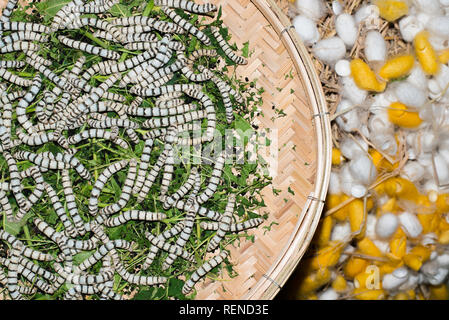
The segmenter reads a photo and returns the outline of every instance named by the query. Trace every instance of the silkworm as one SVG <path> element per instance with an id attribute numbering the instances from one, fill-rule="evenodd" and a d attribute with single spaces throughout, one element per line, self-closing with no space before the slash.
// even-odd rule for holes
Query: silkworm
<path id="1" fill-rule="evenodd" d="M 215 192 L 220 182 L 220 180 L 223 170 L 225 162 L 225 154 L 223 151 L 217 158 L 212 173 L 205 190 L 198 196 L 197 200 L 199 204 L 201 204 L 207 201 Z"/>
<path id="2" fill-rule="evenodd" d="M 172 207 L 176 202 L 187 194 L 193 186 L 198 170 L 196 167 L 193 167 L 187 179 L 183 185 L 173 194 L 171 196 L 165 197 L 164 201 L 163 206 L 164 209 L 168 209 Z"/>
<path id="3" fill-rule="evenodd" d="M 157 240 L 161 239 L 164 240 L 170 239 L 180 233 L 184 227 L 184 223 L 180 222 L 171 228 L 168 229 L 163 232 L 157 236 Z M 151 265 L 159 250 L 159 247 L 153 244 L 150 248 L 145 261 L 142 266 L 142 267 L 145 271 Z"/>
<path id="4" fill-rule="evenodd" d="M 190 254 L 177 245 L 173 245 L 166 242 L 162 239 L 160 239 L 154 236 L 150 233 L 146 231 L 146 236 L 151 243 L 159 249 L 170 253 L 178 257 L 180 257 L 188 261 L 193 262 L 194 262 L 194 259 L 191 254 Z"/>
<path id="5" fill-rule="evenodd" d="M 98 211 L 98 198 L 102 189 L 103 189 L 108 180 L 117 172 L 121 170 L 128 164 L 128 160 L 121 160 L 121 161 L 113 163 L 106 168 L 98 177 L 95 183 L 91 192 L 88 204 L 88 211 L 90 215 L 96 215 Z"/>
<path id="6" fill-rule="evenodd" d="M 158 6 L 163 6 L 182 9 L 193 13 L 206 14 L 217 10 L 217 7 L 213 4 L 208 3 L 200 5 L 195 3 L 195 2 L 187 0 L 155 0 L 155 5 Z"/>
<path id="7" fill-rule="evenodd" d="M 1 61 L 0 62 L 0 67 L 3 68 L 21 68 L 25 66 L 25 64 L 23 61 L 7 60 L 3 60 Z"/>
<path id="8" fill-rule="evenodd" d="M 83 42 L 72 39 L 69 38 L 61 35 L 62 36 L 58 36 L 58 40 L 65 45 L 78 50 L 84 51 L 91 54 L 100 56 L 106 58 L 106 59 L 117 60 L 120 58 L 120 54 L 116 52 L 99 47 Z"/>
<path id="9" fill-rule="evenodd" d="M 162 11 L 176 24 L 187 32 L 190 33 L 197 38 L 207 46 L 211 44 L 210 39 L 201 31 L 192 24 L 187 21 L 181 17 L 173 10 L 166 7 L 162 7 Z"/>
<path id="10" fill-rule="evenodd" d="M 30 51 L 37 51 L 41 48 L 39 46 L 31 42 L 27 41 L 19 41 L 21 42 L 16 42 L 5 45 L 0 48 L 0 53 L 8 53 L 16 51 L 25 51 L 23 52 Z"/>
<path id="11" fill-rule="evenodd" d="M 22 255 L 32 260 L 45 261 L 50 261 L 54 260 L 54 257 L 49 254 L 44 253 L 27 247 L 23 245 L 23 243 L 15 237 L 4 230 L 0 230 L 0 239 L 1 239 L 9 243 L 13 246 L 19 246 L 19 245 L 23 246 L 23 248 Z"/>
<path id="12" fill-rule="evenodd" d="M 215 49 L 199 49 L 192 52 L 187 59 L 188 64 L 192 66 L 198 58 L 205 56 L 209 57 L 213 57 L 217 56 L 217 53 Z"/>
<path id="13" fill-rule="evenodd" d="M 185 283 L 182 289 L 182 294 L 186 294 L 190 293 L 193 288 L 198 281 L 211 270 L 217 266 L 217 265 L 221 264 L 228 255 L 228 251 L 223 251 L 218 254 L 209 260 L 207 261 L 197 269 Z"/>
<path id="14" fill-rule="evenodd" d="M 103 245 L 99 247 L 97 251 L 96 251 L 79 265 L 77 266 L 76 271 L 81 271 L 86 270 L 90 267 L 92 266 L 100 260 L 108 253 L 113 249 L 115 248 L 119 248 L 127 250 L 131 250 L 132 244 L 127 241 L 118 239 L 120 240 L 112 240 Z"/>
<path id="15" fill-rule="evenodd" d="M 203 106 L 206 112 L 207 122 L 207 127 L 204 136 L 202 136 L 202 142 L 209 142 L 213 140 L 215 130 L 216 126 L 216 119 L 215 108 L 213 103 L 208 96 L 199 90 L 194 88 L 188 88 L 183 90 L 186 94 L 194 98 L 199 100 Z"/>
<path id="16" fill-rule="evenodd" d="M 254 219 L 249 219 L 243 222 L 237 223 L 231 223 L 229 231 L 232 232 L 238 232 L 249 229 L 254 228 L 264 222 L 263 218 L 252 218 Z M 200 222 L 200 227 L 205 230 L 218 230 L 219 226 L 219 222 Z"/>
<path id="17" fill-rule="evenodd" d="M 10 72 L 4 68 L 0 68 L 0 77 L 7 81 L 8 81 L 17 85 L 27 87 L 31 85 L 32 84 L 32 80 L 22 78 Z"/>
<path id="18" fill-rule="evenodd" d="M 43 35 L 35 32 L 27 31 L 28 32 L 23 31 L 20 31 L 9 34 L 9 35 L 2 38 L 0 38 L 0 47 L 2 47 L 8 44 L 14 43 L 15 42 L 27 40 L 27 41 L 48 42 L 48 36 Z"/>
<path id="19" fill-rule="evenodd" d="M 0 30 L 5 31 L 30 31 L 38 33 L 45 33 L 49 34 L 51 32 L 50 28 L 45 26 L 41 24 L 25 22 L 9 21 L 7 22 L 0 22 Z"/>
<path id="20" fill-rule="evenodd" d="M 212 32 L 218 43 L 218 44 L 223 50 L 226 56 L 231 60 L 237 64 L 243 65 L 247 64 L 247 60 L 244 58 L 235 54 L 234 52 L 227 43 L 225 39 L 222 36 L 219 31 L 217 27 L 211 27 Z"/>
<path id="21" fill-rule="evenodd" d="M 121 215 L 116 217 L 112 217 L 105 220 L 104 224 L 109 227 L 116 227 L 125 223 L 132 220 L 149 221 L 160 221 L 166 218 L 166 214 L 152 212 L 142 211 L 136 210 L 124 211 Z"/>
<path id="22" fill-rule="evenodd" d="M 8 22 L 13 11 L 17 4 L 17 0 L 8 0 L 8 1 L 5 8 L 3 9 L 2 14 L 1 21 L 4 22 Z"/>
<path id="23" fill-rule="evenodd" d="M 63 78 L 61 78 L 54 73 L 44 65 L 35 60 L 32 59 L 28 57 L 24 60 L 34 68 L 43 74 L 44 76 L 57 85 L 57 86 L 66 91 L 73 91 L 74 89 L 72 85 L 67 81 Z"/>
<path id="24" fill-rule="evenodd" d="M 101 209 L 99 213 L 101 215 L 105 215 L 109 216 L 117 212 L 123 208 L 128 202 L 131 196 L 132 191 L 136 177 L 137 173 L 137 160 L 134 158 L 129 161 L 129 169 L 128 173 L 121 190 L 121 194 L 118 201 Z"/>
<path id="25" fill-rule="evenodd" d="M 32 133 L 30 129 L 31 129 L 33 125 L 28 118 L 26 114 L 26 109 L 34 99 L 40 90 L 42 83 L 42 81 L 39 74 L 33 80 L 32 84 L 29 91 L 22 99 L 20 99 L 18 104 L 16 108 L 17 120 L 20 124 L 28 133 Z"/>
<path id="26" fill-rule="evenodd" d="M 190 237 L 193 227 L 195 218 L 198 208 L 196 200 L 196 194 L 195 189 L 198 190 L 201 181 L 199 173 L 197 172 L 194 179 L 194 188 L 193 186 L 194 191 L 189 195 L 189 198 L 186 202 L 184 209 L 186 211 L 186 215 L 184 221 L 184 227 L 175 243 L 178 246 L 182 248 L 184 247 Z M 169 254 L 165 260 L 162 266 L 162 270 L 167 270 L 170 266 L 175 260 L 177 256 L 174 254 Z"/>
<path id="27" fill-rule="evenodd" d="M 121 147 L 125 149 L 129 148 L 126 142 L 127 141 L 121 140 L 123 139 L 117 137 L 114 139 L 112 139 L 110 130 L 109 132 L 103 129 L 92 128 L 94 129 L 89 129 L 81 132 L 81 133 L 68 137 L 67 142 L 70 144 L 76 144 L 84 140 L 92 138 L 99 138 L 112 141 L 113 142 L 117 144 Z"/>
<path id="28" fill-rule="evenodd" d="M 221 241 L 225 236 L 228 231 L 230 230 L 230 226 L 232 221 L 232 217 L 234 212 L 234 208 L 236 199 L 234 194 L 231 194 L 228 199 L 228 202 L 224 213 L 218 223 L 219 227 L 216 234 L 210 241 L 207 250 L 212 251 L 216 249 Z"/>
<path id="29" fill-rule="evenodd" d="M 137 203 L 138 201 L 138 203 L 142 202 L 145 198 L 159 173 L 159 172 L 163 165 L 167 157 L 169 152 L 172 147 L 170 145 L 166 145 L 164 150 L 161 154 L 156 162 L 153 167 L 148 174 L 142 187 L 138 195 Z"/>

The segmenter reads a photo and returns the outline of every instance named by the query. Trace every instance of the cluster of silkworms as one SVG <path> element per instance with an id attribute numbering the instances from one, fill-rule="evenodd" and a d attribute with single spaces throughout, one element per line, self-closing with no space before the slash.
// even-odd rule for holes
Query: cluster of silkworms
<path id="1" fill-rule="evenodd" d="M 199 59 L 218 56 L 211 40 L 217 43 L 224 55 L 236 64 L 246 64 L 246 60 L 235 53 L 216 27 L 200 28 L 184 17 L 189 14 L 213 15 L 217 8 L 211 4 L 200 5 L 187 0 L 154 0 L 155 5 L 161 8 L 157 17 L 137 15 L 113 19 L 107 13 L 118 0 L 72 1 L 62 7 L 48 26 L 36 23 L 9 21 L 17 1 L 10 0 L 3 12 L 0 24 L 0 54 L 15 53 L 23 58 L 15 60 L 0 60 L 1 94 L 0 138 L 2 155 L 6 161 L 5 179 L 0 186 L 0 204 L 7 221 L 19 223 L 32 220 L 34 231 L 55 243 L 57 253 L 35 250 L 30 243 L 0 228 L 0 236 L 5 249 L 0 261 L 0 283 L 12 299 L 22 299 L 37 292 L 52 295 L 66 285 L 63 299 L 79 299 L 86 295 L 96 295 L 102 299 L 124 299 L 114 288 L 115 273 L 130 284 L 148 286 L 165 284 L 168 277 L 141 274 L 153 264 L 158 255 L 163 258 L 162 270 L 168 270 L 177 258 L 191 263 L 193 273 L 188 277 L 181 292 L 188 295 L 200 279 L 226 259 L 228 253 L 221 244 L 227 234 L 256 227 L 263 222 L 262 218 L 246 218 L 238 222 L 235 214 L 236 194 L 228 194 L 228 202 L 223 213 L 212 210 L 206 205 L 220 185 L 226 158 L 224 152 L 216 154 L 210 176 L 201 175 L 202 165 L 189 165 L 185 182 L 174 193 L 170 187 L 174 179 L 176 146 L 196 146 L 211 142 L 217 125 L 217 104 L 207 92 L 205 82 L 214 83 L 224 103 L 225 123 L 233 122 L 233 106 L 245 103 L 238 89 L 229 83 L 220 71 L 199 63 Z M 144 139 L 144 145 L 140 158 L 124 159 L 104 165 L 96 178 L 77 156 L 77 145 L 89 139 L 104 139 L 126 150 Z M 146 236 L 150 244 L 145 261 L 137 273 L 131 273 L 120 257 L 119 251 L 134 251 L 134 242 L 108 237 L 108 228 L 124 225 L 131 221 L 141 221 L 148 224 Z M 40 55 L 40 48 L 51 45 L 50 36 L 54 36 L 61 45 L 78 51 L 79 57 L 70 69 L 56 71 L 56 62 Z M 206 261 L 185 249 L 199 217 L 202 230 L 217 231 L 206 246 L 213 256 Z M 121 170 L 128 170 L 118 202 L 99 207 L 100 195 L 110 179 Z M 33 206 L 47 197 L 63 228 L 59 228 L 32 212 Z M 97 38 L 125 49 L 128 54 L 122 59 L 124 53 L 84 42 L 82 37 L 74 38 L 73 33 L 86 28 Z M 143 210 L 124 210 L 134 196 L 138 205 L 151 196 L 164 208 L 158 212 Z M 77 183 L 91 183 L 92 187 L 86 206 L 82 207 L 75 200 L 73 169 Z M 151 222 L 164 221 L 173 210 L 184 212 L 183 219 L 161 231 L 155 231 Z M 179 40 L 179 35 L 199 40 L 198 49 L 187 54 L 186 44 Z M 45 180 L 45 174 L 56 173 L 62 184 L 61 192 Z M 84 251 L 94 252 L 80 263 L 74 263 L 74 256 Z M 18 75 L 17 69 L 33 70 L 34 78 Z M 157 143 L 162 150 L 154 164 L 150 161 Z M 34 187 L 24 192 L 23 179 L 34 180 Z M 55 146 L 60 152 L 40 151 L 48 144 Z M 151 187 L 159 183 L 159 195 L 152 195 Z M 93 76 L 101 76 L 103 81 L 94 86 Z M 106 19 L 85 17 L 86 14 L 98 14 Z M 99 262 L 102 268 L 94 272 L 91 268 Z M 198 138 L 192 135 L 195 130 L 202 132 Z M 127 90 L 127 97 L 119 93 L 121 89 Z M 103 60 L 92 62 L 92 55 Z M 21 171 L 23 163 L 30 165 Z"/>

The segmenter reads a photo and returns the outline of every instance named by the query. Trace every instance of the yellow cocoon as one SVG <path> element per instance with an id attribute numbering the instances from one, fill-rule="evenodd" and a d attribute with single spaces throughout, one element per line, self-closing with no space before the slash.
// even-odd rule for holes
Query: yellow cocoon
<path id="1" fill-rule="evenodd" d="M 449 194 L 439 194 L 436 202 L 436 206 L 437 212 L 441 213 L 445 213 L 449 212 Z"/>
<path id="2" fill-rule="evenodd" d="M 415 36 L 414 41 L 414 46 L 416 55 L 424 72 L 430 75 L 435 75 L 439 70 L 439 62 L 436 54 L 431 44 L 428 39 L 428 33 L 425 31 L 421 31 Z"/>
<path id="3" fill-rule="evenodd" d="M 390 172 L 397 168 L 399 164 L 399 162 L 394 162 L 396 163 L 392 164 L 386 159 L 385 159 L 383 155 L 375 149 L 370 148 L 369 153 L 371 156 L 373 163 L 378 171 L 382 170 L 382 169 L 387 171 Z"/>
<path id="4" fill-rule="evenodd" d="M 419 197 L 419 193 L 415 185 L 410 181 L 404 178 L 400 177 L 394 177 L 385 181 L 385 186 L 384 184 L 385 192 L 391 197 L 396 197 L 415 202 L 418 197 Z"/>
<path id="5" fill-rule="evenodd" d="M 424 262 L 430 258 L 431 251 L 429 248 L 419 245 L 414 247 L 411 251 L 404 256 L 404 262 L 407 266 L 416 271 L 420 271 L 419 270 Z"/>
<path id="6" fill-rule="evenodd" d="M 425 214 L 417 214 L 418 219 L 423 228 L 423 233 L 435 232 L 437 229 L 439 225 L 439 215 L 437 214 L 427 214 L 423 213 Z"/>
<path id="7" fill-rule="evenodd" d="M 369 91 L 382 92 L 386 89 L 386 82 L 382 82 L 378 81 L 374 72 L 365 62 L 358 58 L 352 60 L 350 64 L 351 74 L 357 86 L 361 89 Z"/>
<path id="8" fill-rule="evenodd" d="M 438 286 L 430 286 L 430 299 L 433 300 L 449 300 L 449 291 L 446 283 L 444 283 Z"/>
<path id="9" fill-rule="evenodd" d="M 381 17 L 390 22 L 394 21 L 408 13 L 408 4 L 402 1 L 390 0 L 374 0 L 374 4 L 378 6 L 379 10 L 379 13 Z"/>
<path id="10" fill-rule="evenodd" d="M 327 269 L 321 269 L 309 274 L 299 282 L 299 286 L 297 288 L 297 294 L 300 296 L 304 296 L 315 291 L 322 286 L 329 282 L 331 277 L 331 272 Z"/>
<path id="11" fill-rule="evenodd" d="M 390 122 L 400 127 L 407 128 L 415 128 L 419 126 L 422 122 L 422 120 L 419 116 L 418 112 L 409 111 L 407 106 L 399 102 L 392 102 L 388 111 L 388 115 Z"/>
<path id="12" fill-rule="evenodd" d="M 391 259 L 396 260 L 402 259 L 405 256 L 407 248 L 406 246 L 407 244 L 407 237 L 402 228 L 399 228 L 393 236 L 389 243 L 390 249 L 390 253 L 386 255 Z"/>
<path id="13" fill-rule="evenodd" d="M 342 157 L 340 149 L 334 148 L 332 150 L 332 165 L 340 165 L 342 161 Z"/>
<path id="14" fill-rule="evenodd" d="M 438 58 L 440 63 L 445 64 L 447 64 L 449 61 L 449 48 L 448 48 L 439 52 Z"/>
<path id="15" fill-rule="evenodd" d="M 384 299 L 385 295 L 385 291 L 382 289 L 377 289 L 371 290 L 364 288 L 357 288 L 353 290 L 354 299 L 355 298 L 359 300 L 380 300 Z"/>
<path id="16" fill-rule="evenodd" d="M 331 209 L 337 206 L 341 203 L 350 198 L 344 194 L 339 195 L 335 194 L 328 194 L 326 200 L 326 206 L 327 210 Z M 347 206 L 345 206 L 333 213 L 332 216 L 334 218 L 338 221 L 344 221 L 347 219 L 348 213 Z"/>
<path id="17" fill-rule="evenodd" d="M 363 223 L 365 218 L 364 215 L 364 207 L 363 200 L 359 199 L 355 199 L 350 203 L 348 205 L 349 219 L 351 231 L 352 233 L 356 233 L 357 231 L 356 238 L 363 238 L 365 232 L 366 226 L 366 224 L 362 226 Z M 367 210 L 368 212 L 368 207 Z"/>
<path id="18" fill-rule="evenodd" d="M 380 69 L 379 74 L 382 78 L 387 79 L 392 79 L 401 77 L 407 75 L 414 65 L 414 57 L 411 55 L 403 55 L 388 60 Z"/>
<path id="19" fill-rule="evenodd" d="M 316 242 L 319 247 L 323 247 L 328 244 L 328 243 L 330 239 L 333 226 L 333 220 L 332 216 L 327 216 L 322 219 L 319 225 L 315 234 L 315 238 L 314 242 Z"/>
<path id="20" fill-rule="evenodd" d="M 358 274 L 365 271 L 367 266 L 368 266 L 368 261 L 354 256 L 353 256 L 348 259 L 348 260 L 346 264 L 343 269 L 344 273 L 348 278 L 352 279 Z"/>
<path id="21" fill-rule="evenodd" d="M 382 257 L 382 253 L 380 250 L 369 238 L 365 237 L 357 243 L 358 247 L 360 252 L 367 255 L 375 257 Z"/>
<path id="22" fill-rule="evenodd" d="M 346 290 L 347 288 L 347 283 L 345 279 L 342 275 L 337 275 L 337 276 L 333 282 L 332 283 L 332 288 L 337 292 L 342 292 Z"/>
<path id="23" fill-rule="evenodd" d="M 320 269 L 324 269 L 335 265 L 338 261 L 341 255 L 343 247 L 339 241 L 335 241 L 324 247 L 317 252 L 315 256 L 311 258 L 308 262 L 310 267 L 314 270 Z"/>

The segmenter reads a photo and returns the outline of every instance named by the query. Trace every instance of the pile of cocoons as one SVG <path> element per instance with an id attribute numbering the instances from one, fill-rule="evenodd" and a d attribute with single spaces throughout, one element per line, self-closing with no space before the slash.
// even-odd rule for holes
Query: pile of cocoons
<path id="1" fill-rule="evenodd" d="M 329 106 L 333 130 L 332 169 L 327 199 L 320 223 L 311 246 L 288 285 L 288 296 L 295 299 L 359 299 L 364 300 L 393 299 L 449 299 L 448 283 L 449 263 L 449 0 L 393 0 L 349 1 L 297 0 L 291 6 L 292 24 L 317 63 L 330 72 L 336 80 L 333 89 L 337 100 Z"/>

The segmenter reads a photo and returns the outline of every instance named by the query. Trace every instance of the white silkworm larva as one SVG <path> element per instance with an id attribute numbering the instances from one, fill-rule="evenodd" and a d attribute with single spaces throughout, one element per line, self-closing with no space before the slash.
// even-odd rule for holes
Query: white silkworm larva
<path id="1" fill-rule="evenodd" d="M 194 259 L 191 254 L 184 250 L 179 246 L 170 244 L 146 231 L 146 236 L 151 243 L 155 246 L 162 250 L 191 262 L 194 262 Z"/>
<path id="2" fill-rule="evenodd" d="M 232 222 L 232 218 L 234 211 L 235 201 L 236 199 L 235 194 L 230 194 L 227 205 L 224 213 L 218 223 L 219 227 L 216 234 L 210 241 L 207 250 L 212 251 L 216 249 L 221 241 L 225 236 L 228 231 L 230 230 L 230 226 Z"/>
<path id="3" fill-rule="evenodd" d="M 238 223 L 231 223 L 229 231 L 232 232 L 238 232 L 249 229 L 254 228 L 261 224 L 264 220 L 261 218 L 254 218 Z M 205 230 L 218 230 L 219 226 L 219 222 L 200 222 L 200 227 Z"/>
<path id="4" fill-rule="evenodd" d="M 205 202 L 209 199 L 210 199 L 217 189 L 223 170 L 225 162 L 225 154 L 223 151 L 217 158 L 215 162 L 215 165 L 213 171 L 205 190 L 200 194 L 197 198 L 198 203 L 201 204 Z"/>
<path id="5" fill-rule="evenodd" d="M 162 7 L 162 11 L 176 24 L 180 27 L 184 29 L 187 33 L 190 33 L 197 38 L 207 46 L 211 44 L 210 39 L 201 31 L 192 24 L 187 21 L 181 17 L 173 10 L 166 7 Z"/>
<path id="6" fill-rule="evenodd" d="M 62 36 L 58 36 L 58 40 L 65 45 L 78 50 L 84 51 L 91 54 L 100 56 L 106 58 L 106 59 L 117 60 L 120 58 L 120 54 L 116 52 L 99 47 L 83 42 L 68 38 L 69 37 Z"/>
<path id="7" fill-rule="evenodd" d="M 118 216 L 109 218 L 104 222 L 105 226 L 112 227 L 116 227 L 125 223 L 132 220 L 149 221 L 160 221 L 166 218 L 166 215 L 162 213 L 149 212 L 145 211 L 134 210 L 130 210 L 124 212 Z"/>
<path id="8" fill-rule="evenodd" d="M 124 208 L 130 199 L 137 173 L 137 160 L 134 158 L 129 161 L 129 170 L 121 191 L 122 192 L 118 201 L 101 209 L 99 213 L 102 215 L 106 215 L 108 216 L 113 214 Z"/>
<path id="9" fill-rule="evenodd" d="M 208 3 L 200 5 L 195 3 L 195 2 L 188 0 L 155 0 L 155 5 L 158 6 L 165 6 L 173 8 L 177 8 L 185 10 L 193 13 L 206 14 L 217 10 L 217 7 L 213 4 Z"/>
<path id="10" fill-rule="evenodd" d="M 222 48 L 226 56 L 234 62 L 241 65 L 247 64 L 247 60 L 244 58 L 235 54 L 226 41 L 222 36 L 219 31 L 217 27 L 210 27 L 212 28 L 212 32 L 217 41 L 218 41 L 218 45 Z"/>
<path id="11" fill-rule="evenodd" d="M 106 168 L 98 177 L 95 183 L 91 192 L 88 204 L 88 212 L 92 215 L 96 215 L 98 211 L 98 198 L 102 189 L 103 189 L 108 180 L 117 172 L 121 170 L 128 164 L 129 160 L 121 160 L 121 161 L 113 163 Z"/>
<path id="12" fill-rule="evenodd" d="M 181 232 L 184 227 L 184 224 L 185 223 L 181 222 L 170 228 L 166 230 L 162 233 L 157 236 L 157 239 L 161 239 L 166 240 L 175 236 Z M 159 250 L 158 246 L 152 245 L 149 250 L 149 252 L 144 263 L 143 263 L 142 267 L 145 271 L 151 265 Z"/>
<path id="13" fill-rule="evenodd" d="M 228 252 L 226 251 L 222 251 L 217 255 L 207 261 L 197 269 L 185 283 L 182 289 L 182 294 L 186 294 L 190 293 L 193 288 L 198 281 L 207 274 L 207 273 L 218 265 L 222 263 L 224 259 L 228 256 Z"/>

